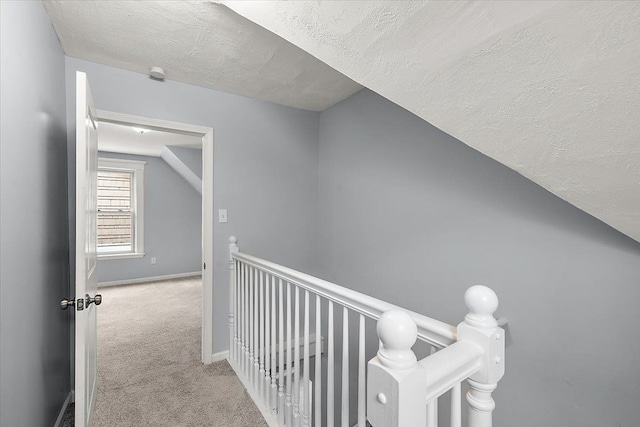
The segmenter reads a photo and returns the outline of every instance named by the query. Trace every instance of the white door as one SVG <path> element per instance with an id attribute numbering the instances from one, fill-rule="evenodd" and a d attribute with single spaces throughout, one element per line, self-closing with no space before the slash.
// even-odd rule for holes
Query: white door
<path id="1" fill-rule="evenodd" d="M 75 287 L 76 305 L 75 330 L 75 427 L 85 427 L 89 425 L 94 407 L 97 389 L 97 323 L 96 310 L 101 300 L 101 296 L 96 296 L 97 284 L 96 276 L 97 250 L 97 152 L 98 131 L 97 118 L 85 72 L 77 72 L 76 77 L 76 241 L 76 283 Z"/>

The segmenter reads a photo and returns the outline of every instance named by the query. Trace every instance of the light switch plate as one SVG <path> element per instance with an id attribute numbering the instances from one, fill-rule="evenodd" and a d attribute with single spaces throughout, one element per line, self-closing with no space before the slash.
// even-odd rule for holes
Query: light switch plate
<path id="1" fill-rule="evenodd" d="M 227 223 L 227 210 L 225 209 L 220 209 L 219 212 L 219 223 Z"/>

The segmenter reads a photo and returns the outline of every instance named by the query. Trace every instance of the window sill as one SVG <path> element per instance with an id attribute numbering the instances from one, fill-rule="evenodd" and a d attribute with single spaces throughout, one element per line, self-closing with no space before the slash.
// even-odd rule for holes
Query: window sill
<path id="1" fill-rule="evenodd" d="M 107 253 L 101 254 L 99 253 L 97 257 L 99 261 L 100 260 L 107 260 L 126 259 L 141 258 L 145 256 L 145 253 L 115 253 L 111 254 Z"/>

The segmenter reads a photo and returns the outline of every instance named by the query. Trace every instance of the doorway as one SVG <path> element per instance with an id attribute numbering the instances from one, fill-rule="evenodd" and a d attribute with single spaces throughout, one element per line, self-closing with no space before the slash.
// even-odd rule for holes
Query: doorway
<path id="1" fill-rule="evenodd" d="M 202 205 L 201 217 L 202 221 L 201 234 L 201 261 L 200 266 L 202 278 L 201 303 L 201 362 L 208 365 L 214 361 L 213 348 L 213 247 L 213 129 L 194 125 L 186 124 L 98 110 L 97 113 L 98 121 L 106 126 L 111 125 L 122 125 L 136 128 L 142 133 L 148 130 L 197 138 L 201 142 L 202 152 L 201 178 Z M 171 158 L 171 153 L 167 153 L 167 157 Z M 195 186 L 199 183 L 190 183 Z"/>

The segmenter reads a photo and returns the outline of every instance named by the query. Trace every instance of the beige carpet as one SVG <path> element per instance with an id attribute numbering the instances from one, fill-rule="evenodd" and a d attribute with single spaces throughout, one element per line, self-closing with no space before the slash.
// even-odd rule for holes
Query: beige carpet
<path id="1" fill-rule="evenodd" d="M 98 311 L 98 332 L 99 384 L 93 427 L 136 426 L 234 426 L 243 427 L 266 426 L 265 421 L 226 361 L 219 362 L 206 366 L 200 363 L 200 278 L 103 288 L 99 289 L 104 301 Z"/>

